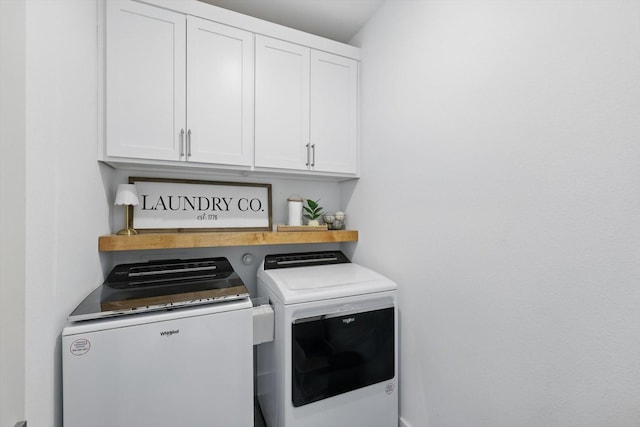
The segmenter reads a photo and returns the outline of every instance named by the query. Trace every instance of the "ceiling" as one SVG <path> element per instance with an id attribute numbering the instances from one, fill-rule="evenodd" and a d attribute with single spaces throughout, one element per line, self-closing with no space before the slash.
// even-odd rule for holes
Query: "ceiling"
<path id="1" fill-rule="evenodd" d="M 265 20 L 338 41 L 348 43 L 359 30 L 375 12 L 385 0 L 199 0 L 207 3 Z"/>

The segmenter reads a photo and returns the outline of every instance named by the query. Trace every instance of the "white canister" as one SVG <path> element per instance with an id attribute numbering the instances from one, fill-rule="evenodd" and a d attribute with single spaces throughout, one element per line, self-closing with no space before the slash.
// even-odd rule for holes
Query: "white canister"
<path id="1" fill-rule="evenodd" d="M 303 199 L 299 197 L 292 196 L 287 199 L 288 205 L 288 226 L 298 226 L 302 225 L 302 215 Z"/>

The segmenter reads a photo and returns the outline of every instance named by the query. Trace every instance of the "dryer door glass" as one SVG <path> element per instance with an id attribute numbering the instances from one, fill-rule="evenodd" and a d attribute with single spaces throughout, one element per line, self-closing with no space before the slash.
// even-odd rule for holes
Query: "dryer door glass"
<path id="1" fill-rule="evenodd" d="M 296 320 L 292 325 L 292 395 L 293 405 L 297 407 L 393 378 L 395 370 L 394 333 L 394 307 L 334 317 L 324 316 Z"/>

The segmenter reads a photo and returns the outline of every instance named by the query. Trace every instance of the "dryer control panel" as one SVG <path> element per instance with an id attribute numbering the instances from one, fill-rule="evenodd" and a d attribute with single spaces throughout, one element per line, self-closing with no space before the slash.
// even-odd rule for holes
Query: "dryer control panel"
<path id="1" fill-rule="evenodd" d="M 287 254 L 266 255 L 264 263 L 264 270 L 283 268 L 300 267 L 340 264 L 352 262 L 340 251 L 321 251 L 319 252 L 293 253 Z"/>

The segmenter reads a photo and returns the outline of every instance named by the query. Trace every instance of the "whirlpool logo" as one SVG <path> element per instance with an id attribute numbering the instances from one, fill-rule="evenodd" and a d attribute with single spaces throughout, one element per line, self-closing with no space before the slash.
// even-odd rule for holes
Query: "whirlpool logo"
<path id="1" fill-rule="evenodd" d="M 162 331 L 161 330 L 160 335 L 163 336 L 169 337 L 180 332 L 179 329 L 175 329 L 177 330 L 172 330 Z"/>
<path id="2" fill-rule="evenodd" d="M 355 321 L 355 319 L 354 317 L 350 317 L 348 318 L 342 319 L 343 324 L 347 325 Z"/>

